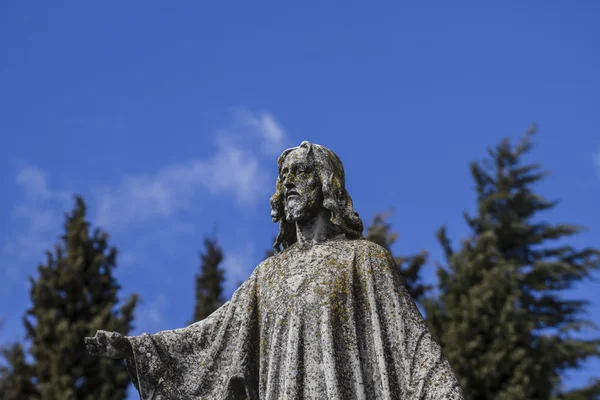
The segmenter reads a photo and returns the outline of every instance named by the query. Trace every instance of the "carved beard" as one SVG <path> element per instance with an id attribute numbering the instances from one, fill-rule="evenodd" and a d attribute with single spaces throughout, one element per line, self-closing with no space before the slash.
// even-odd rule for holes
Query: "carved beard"
<path id="1" fill-rule="evenodd" d="M 285 210 L 286 220 L 289 222 L 295 222 L 307 220 L 317 215 L 320 208 L 322 208 L 322 196 L 320 192 L 314 194 L 311 196 L 297 196 L 285 200 Z"/>

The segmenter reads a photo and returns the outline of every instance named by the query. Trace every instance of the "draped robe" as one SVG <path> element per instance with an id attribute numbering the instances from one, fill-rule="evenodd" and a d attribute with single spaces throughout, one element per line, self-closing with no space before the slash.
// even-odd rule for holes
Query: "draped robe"
<path id="1" fill-rule="evenodd" d="M 127 367 L 142 400 L 161 399 L 200 400 L 281 400 L 319 399 L 342 400 L 438 400 L 464 399 L 459 384 L 438 345 L 432 338 L 421 315 L 400 279 L 394 262 L 387 250 L 367 240 L 348 240 L 342 234 L 326 242 L 304 248 L 296 244 L 262 262 L 227 302 L 207 318 L 185 328 L 127 337 L 134 353 L 127 360 Z"/>

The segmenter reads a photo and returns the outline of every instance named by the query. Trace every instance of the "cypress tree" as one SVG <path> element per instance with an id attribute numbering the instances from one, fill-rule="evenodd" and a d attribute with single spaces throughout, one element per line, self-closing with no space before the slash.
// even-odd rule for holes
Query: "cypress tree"
<path id="1" fill-rule="evenodd" d="M 557 202 L 547 200 L 534 192 L 534 186 L 548 174 L 537 164 L 525 164 L 522 159 L 532 148 L 531 138 L 536 129 L 533 125 L 514 147 L 507 138 L 489 151 L 490 159 L 470 164 L 477 191 L 477 213 L 474 217 L 464 214 L 471 232 L 458 251 L 453 250 L 444 228 L 438 230 L 438 237 L 446 256 L 446 265 L 438 268 L 440 298 L 426 301 L 428 322 L 459 378 L 468 399 L 587 400 L 600 398 L 600 383 L 597 379 L 584 388 L 568 391 L 562 391 L 561 379 L 565 371 L 579 368 L 583 360 L 600 355 L 600 339 L 583 339 L 577 335 L 581 328 L 593 325 L 584 316 L 589 302 L 584 299 L 566 299 L 564 291 L 591 277 L 592 272 L 600 268 L 600 251 L 591 248 L 577 249 L 567 244 L 552 244 L 558 240 L 564 242 L 584 228 L 570 224 L 552 224 L 539 218 L 539 214 L 556 206 Z"/>
<path id="2" fill-rule="evenodd" d="M 220 264 L 223 260 L 223 253 L 214 237 L 204 239 L 204 243 L 205 251 L 199 253 L 201 263 L 200 272 L 196 277 L 196 299 L 192 323 L 202 320 L 206 318 L 223 304 L 222 295 L 223 291 L 224 271 L 220 268 Z"/>
<path id="3" fill-rule="evenodd" d="M 119 287 L 112 274 L 116 266 L 117 249 L 108 245 L 108 235 L 98 228 L 90 235 L 90 225 L 86 220 L 86 207 L 82 198 L 77 197 L 75 207 L 71 214 L 66 215 L 65 232 L 53 253 L 47 251 L 47 262 L 38 267 L 39 278 L 30 277 L 32 306 L 27 310 L 24 320 L 28 340 L 32 343 L 28 351 L 34 360 L 31 365 L 26 364 L 23 349 L 18 345 L 5 352 L 14 385 L 20 392 L 14 399 L 73 400 L 112 399 L 116 400 L 125 399 L 130 380 L 122 361 L 88 356 L 83 337 L 92 336 L 100 329 L 118 332 L 125 335 L 130 332 L 137 296 L 133 295 L 117 310 Z"/>
<path id="4" fill-rule="evenodd" d="M 420 302 L 425 294 L 431 287 L 423 283 L 420 276 L 420 272 L 426 261 L 427 257 L 427 252 L 423 249 L 419 254 L 408 256 L 393 256 L 399 273 L 412 297 L 415 301 Z M 397 233 L 391 231 L 391 225 L 386 221 L 391 215 L 390 211 L 376 214 L 371 224 L 366 230 L 365 239 L 369 240 L 383 247 L 391 253 L 391 247 L 396 241 L 398 237 Z"/>

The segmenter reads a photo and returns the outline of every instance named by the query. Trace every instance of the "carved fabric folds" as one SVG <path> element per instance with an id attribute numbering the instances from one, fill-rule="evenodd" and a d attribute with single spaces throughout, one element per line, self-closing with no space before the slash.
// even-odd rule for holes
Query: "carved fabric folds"
<path id="1" fill-rule="evenodd" d="M 420 313 L 401 282 L 390 254 L 380 246 L 362 239 L 348 241 L 341 235 L 327 242 L 302 249 L 296 244 L 259 264 L 250 277 L 233 295 L 232 299 L 204 320 L 184 328 L 128 338 L 135 355 L 126 363 L 142 399 L 215 400 L 245 399 L 254 400 L 293 400 L 308 399 L 355 400 L 387 399 L 436 400 L 463 399 L 460 387 L 449 365 L 431 336 Z"/>

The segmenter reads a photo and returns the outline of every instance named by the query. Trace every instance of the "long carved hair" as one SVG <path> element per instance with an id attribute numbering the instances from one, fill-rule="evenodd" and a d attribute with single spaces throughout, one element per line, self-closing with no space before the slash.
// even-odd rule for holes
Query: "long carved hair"
<path id="1" fill-rule="evenodd" d="M 278 175 L 275 194 L 270 198 L 271 214 L 273 222 L 279 222 L 279 232 L 273 247 L 277 253 L 293 244 L 297 241 L 295 224 L 286 220 L 284 208 L 285 204 L 285 190 L 280 176 L 282 165 L 289 153 L 300 148 L 305 148 L 308 159 L 313 163 L 322 186 L 323 200 L 323 207 L 331 213 L 330 221 L 349 239 L 362 238 L 363 224 L 358 213 L 354 210 L 352 200 L 345 187 L 345 175 L 341 160 L 334 152 L 323 146 L 304 141 L 299 146 L 285 150 L 278 159 Z"/>

